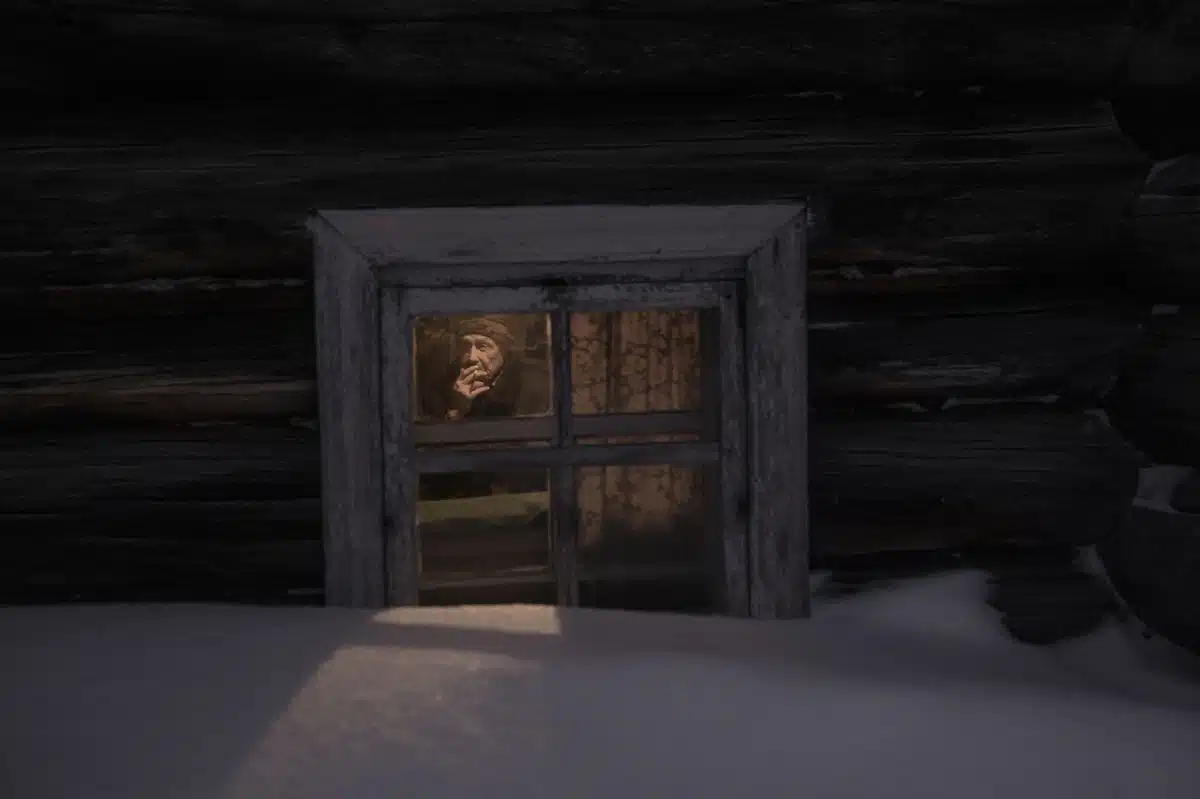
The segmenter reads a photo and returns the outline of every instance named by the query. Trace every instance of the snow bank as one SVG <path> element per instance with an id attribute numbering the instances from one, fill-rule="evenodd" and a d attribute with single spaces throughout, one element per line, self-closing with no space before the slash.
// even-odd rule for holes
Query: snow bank
<path id="1" fill-rule="evenodd" d="M 551 797 L 558 798 L 906 797 L 1100 799 L 1104 797 L 1200 797 L 1200 669 L 1196 662 L 1113 627 L 1069 645 L 1047 649 L 1024 647 L 1005 638 L 983 600 L 983 576 L 964 572 L 819 604 L 810 622 L 777 623 L 528 607 L 399 610 L 375 613 L 342 610 L 182 606 L 20 608 L 0 610 L 0 794 L 4 799 L 234 797 L 261 799 L 407 799 Z"/>

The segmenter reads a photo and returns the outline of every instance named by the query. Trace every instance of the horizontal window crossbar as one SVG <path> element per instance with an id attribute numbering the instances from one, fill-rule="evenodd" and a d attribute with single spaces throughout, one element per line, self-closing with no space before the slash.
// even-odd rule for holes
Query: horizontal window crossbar
<path id="1" fill-rule="evenodd" d="M 414 427 L 415 444 L 420 445 L 454 445 L 549 440 L 555 436 L 556 420 L 551 416 L 502 419 L 469 419 L 457 421 L 417 423 Z M 662 411 L 658 412 L 572 415 L 572 428 L 576 437 L 609 437 L 663 435 L 687 433 L 701 433 L 704 429 L 704 415 L 698 412 L 686 411 Z"/>
<path id="2" fill-rule="evenodd" d="M 583 583 L 602 582 L 637 582 L 651 580 L 698 578 L 709 577 L 709 571 L 704 564 L 691 563 L 666 562 L 642 564 L 619 564 L 591 567 L 581 567 L 578 579 Z"/>
<path id="3" fill-rule="evenodd" d="M 539 448 L 467 451 L 420 451 L 416 453 L 416 465 L 420 473 L 448 473 L 482 471 L 514 471 L 565 466 L 700 465 L 718 462 L 720 454 L 719 442 L 681 442 L 659 443 L 647 443 L 612 445 L 579 445 L 560 448 Z"/>
<path id="4" fill-rule="evenodd" d="M 382 285 L 411 288 L 460 288 L 540 285 L 577 287 L 598 285 L 653 284 L 743 279 L 747 272 L 747 257 L 723 255 L 711 257 L 590 261 L 571 260 L 534 262 L 456 263 L 400 261 L 379 267 L 375 274 Z"/>
<path id="5" fill-rule="evenodd" d="M 415 317 L 450 314 L 505 313 L 546 313 L 554 311 L 581 312 L 613 312 L 657 309 L 670 310 L 716 308 L 722 297 L 735 291 L 733 283 L 633 284 L 599 286 L 462 288 L 451 291 L 435 289 L 410 289 L 405 293 L 408 311 Z"/>
<path id="6" fill-rule="evenodd" d="M 545 584 L 554 583 L 555 577 L 550 567 L 541 567 L 483 574 L 467 574 L 463 573 L 433 574 L 421 577 L 420 590 L 431 590 L 465 588 L 479 588 Z"/>

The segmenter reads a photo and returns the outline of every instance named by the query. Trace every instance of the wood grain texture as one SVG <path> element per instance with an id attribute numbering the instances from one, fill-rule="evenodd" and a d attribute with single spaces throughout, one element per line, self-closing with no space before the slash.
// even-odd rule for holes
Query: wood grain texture
<path id="1" fill-rule="evenodd" d="M 584 203 L 746 203 L 813 200 L 812 290 L 830 296 L 874 296 L 913 292 L 993 294 L 1031 284 L 1042 292 L 1079 283 L 1091 292 L 1120 261 L 1123 215 L 1149 164 L 1121 134 L 1107 110 L 1072 101 L 1049 108 L 987 105 L 948 115 L 913 112 L 897 116 L 844 109 L 804 111 L 779 100 L 764 107 L 694 109 L 660 114 L 618 107 L 600 108 L 595 123 L 481 121 L 476 127 L 377 131 L 304 128 L 305 132 L 194 128 L 187 120 L 169 131 L 112 129 L 42 136 L 9 134 L 0 144 L 0 177 L 11 190 L 0 202 L 0 288 L 90 286 L 138 281 L 307 279 L 312 255 L 301 224 L 312 208 L 346 208 Z M 174 283 L 160 283 L 164 302 L 182 301 Z"/>
<path id="2" fill-rule="evenodd" d="M 717 463 L 721 450 L 716 442 L 694 442 L 688 441 L 652 442 L 642 443 L 598 444 L 568 449 L 537 447 L 503 450 L 480 449 L 476 450 L 423 450 L 416 453 L 416 465 L 422 473 L 440 474 L 511 469 L 520 471 L 560 467 L 665 465 L 700 466 Z"/>
<path id="3" fill-rule="evenodd" d="M 722 604 L 727 615 L 744 617 L 750 615 L 750 565 L 747 436 L 747 384 L 744 291 L 741 285 L 732 287 L 722 299 L 716 315 L 715 351 L 710 354 L 719 367 L 715 370 L 719 412 L 717 431 L 721 447 L 716 503 L 719 515 L 721 573 L 723 580 Z"/>
<path id="4" fill-rule="evenodd" d="M 373 267 L 395 264 L 400 272 L 410 263 L 454 267 L 483 264 L 580 263 L 580 267 L 595 263 L 652 261 L 745 256 L 801 209 L 791 206 L 632 206 L 587 204 L 546 207 L 466 208 L 434 208 L 352 211 L 322 211 L 322 217 L 356 247 Z"/>
<path id="5" fill-rule="evenodd" d="M 572 466 L 558 466 L 549 471 L 551 499 L 551 527 L 558 604 L 569 607 L 579 605 L 579 523 L 580 515 L 576 468 Z M 573 414 L 574 406 L 572 338 L 571 316 L 566 310 L 557 310 L 551 318 L 551 355 L 553 362 L 553 405 L 555 424 L 553 442 L 558 448 L 575 444 L 577 432 Z"/>
<path id="6" fill-rule="evenodd" d="M 809 567 L 807 330 L 805 289 L 806 271 L 803 216 L 780 228 L 751 258 L 748 265 L 745 302 L 748 445 L 750 615 L 755 618 L 784 619 L 810 615 Z"/>
<path id="7" fill-rule="evenodd" d="M 515 309 L 522 313 L 544 313 L 560 309 L 576 313 L 616 313 L 635 307 L 675 310 L 715 307 L 720 295 L 720 285 L 691 282 L 681 285 L 634 281 L 632 286 L 621 283 L 581 284 L 572 281 L 571 264 L 577 272 L 588 272 L 590 264 L 562 261 L 554 261 L 561 269 L 554 284 L 549 286 L 496 286 L 493 280 L 483 280 L 487 287 L 456 286 L 453 290 L 418 288 L 406 291 L 407 302 L 414 316 L 507 313 Z M 723 271 L 738 260 L 734 258 L 723 257 L 714 259 L 687 259 L 690 264 L 694 262 L 703 270 L 705 260 L 720 261 L 716 268 Z M 516 263 L 493 264 L 497 269 L 508 272 L 526 265 Z M 631 267 L 639 265 L 644 269 L 652 264 L 632 260 Z M 671 259 L 655 258 L 654 263 L 668 263 Z M 457 267 L 447 271 L 457 273 L 464 271 Z"/>
<path id="8" fill-rule="evenodd" d="M 584 256 L 578 259 L 533 260 L 529 262 L 494 261 L 457 265 L 452 271 L 440 263 L 419 262 L 384 267 L 376 272 L 383 284 L 434 289 L 468 289 L 483 286 L 506 288 L 518 293 L 527 293 L 520 286 L 559 287 L 571 286 L 595 288 L 668 282 L 716 281 L 736 278 L 742 273 L 744 260 L 742 256 L 641 258 L 614 260 L 610 258 Z"/>
<path id="9" fill-rule="evenodd" d="M 940 403 L 952 399 L 995 399 L 1042 396 L 1077 405 L 1095 405 L 1112 387 L 1126 359 L 1140 340 L 1144 323 L 1150 319 L 1149 308 L 1124 308 L 1108 303 L 1081 303 L 1070 307 L 1017 309 L 1006 313 L 963 313 L 957 309 L 947 317 L 921 316 L 810 324 L 809 333 L 811 403 L 820 408 L 878 405 L 894 402 Z"/>
<path id="10" fill-rule="evenodd" d="M 381 405 L 377 410 L 381 417 L 382 453 L 383 528 L 387 605 L 392 606 L 413 606 L 418 604 L 421 573 L 421 543 L 417 527 L 416 510 L 419 497 L 419 478 L 416 470 L 414 416 L 414 343 L 409 298 L 406 292 L 386 289 L 381 292 L 380 325 L 381 369 Z"/>
<path id="11" fill-rule="evenodd" d="M 900 549 L 915 547 L 922 540 L 928 549 L 965 545 L 999 539 L 1030 545 L 1087 545 L 1108 534 L 1136 492 L 1139 467 L 1146 462 L 1112 429 L 1089 413 L 1066 413 L 1031 405 L 1023 412 L 992 407 L 963 407 L 937 413 L 813 416 L 811 434 L 811 490 L 814 552 L 856 552 L 887 551 L 889 539 Z"/>
<path id="12" fill-rule="evenodd" d="M 315 238 L 314 275 L 319 425 L 321 436 L 326 602 L 331 605 L 357 607 L 382 607 L 385 603 L 385 559 L 380 408 L 379 299 L 377 286 L 364 261 L 341 236 L 318 219 L 312 223 Z"/>
<path id="13" fill-rule="evenodd" d="M 175 306 L 153 289 L 142 290 L 136 304 L 125 289 L 103 293 L 120 300 L 129 314 L 93 312 L 91 289 L 85 307 L 5 304 L 0 312 L 0 328 L 22 333 L 0 337 L 0 429 L 90 425 L 156 425 L 225 421 L 280 423 L 313 416 L 316 404 L 312 307 L 290 305 L 294 287 L 244 288 L 229 286 L 209 291 L 228 302 L 228 309 L 194 310 L 190 302 Z M 875 406 L 898 402 L 942 403 L 949 399 L 1057 396 L 1064 402 L 1094 406 L 1109 389 L 1140 336 L 1149 310 L 1125 309 L 1105 302 L 1054 303 L 970 313 L 967 307 L 949 307 L 917 315 L 889 313 L 842 315 L 818 296 L 811 299 L 810 394 L 816 407 Z"/>
<path id="14" fill-rule="evenodd" d="M 91 93 L 106 92 L 119 107 L 207 99 L 230 106 L 268 99 L 279 106 L 298 105 L 301 97 L 330 106 L 402 98 L 406 95 L 454 91 L 608 90 L 709 91 L 749 86 L 802 91 L 887 94 L 988 88 L 1042 95 L 1097 94 L 1109 86 L 1130 40 L 1125 0 L 1104 0 L 1086 5 L 1070 0 L 1036 4 L 1020 0 L 985 2 L 775 2 L 771 0 L 726 0 L 701 6 L 679 0 L 624 2 L 471 3 L 399 5 L 301 3 L 289 6 L 246 0 L 204 6 L 106 0 L 40 5 L 25 0 L 5 12 L 0 30 L 21 28 L 22 37 L 11 36 L 5 65 L 17 97 L 30 104 L 92 100 Z"/>
<path id="15" fill-rule="evenodd" d="M 321 585 L 319 517 L 302 509 L 319 495 L 312 418 L 316 408 L 310 245 L 301 224 L 312 208 L 584 202 L 750 202 L 813 200 L 812 319 L 840 326 L 812 330 L 814 403 L 825 408 L 1060 392 L 1091 404 L 1108 383 L 1126 325 L 1062 310 L 1062 295 L 1121 294 L 1134 267 L 1121 218 L 1146 166 L 1103 110 L 1093 109 L 1123 38 L 1124 3 L 1028 2 L 801 4 L 717 0 L 704 14 L 678 0 L 636 4 L 550 0 L 424 2 L 379 4 L 244 0 L 206 5 L 127 0 L 42 4 L 20 0 L 0 12 L 0 84 L 12 109 L 0 150 L 0 425 L 6 433 L 2 528 L 29 545 L 28 567 L 7 585 L 119 596 L 123 585 L 169 593 L 172 579 L 196 597 L 270 584 L 280 595 Z M 1107 505 L 1087 501 L 1121 489 L 1106 445 L 1085 446 L 1052 423 L 1003 430 L 976 423 L 919 428 L 868 413 L 865 421 L 815 424 L 832 443 L 819 458 L 833 470 L 814 486 L 814 516 L 814 545 L 855 549 L 952 545 L 982 537 L 1063 536 L 1069 507 L 1095 527 Z M 1188 138 L 1162 120 L 1190 105 L 1172 84 L 1132 115 L 1177 144 Z M 182 543 L 208 529 L 250 534 L 260 525 L 263 548 Z M 1026 452 L 987 470 L 1001 434 Z M 854 423 L 872 428 L 851 456 L 841 448 Z M 791 93 L 745 103 L 730 98 L 750 88 Z M 950 456 L 978 452 L 965 484 Z M 1036 502 L 1011 486 L 1037 479 Z M 1171 34 L 1161 41 L 1178 49 L 1188 38 Z M 945 316 L 913 324 L 911 312 Z"/>
<path id="16" fill-rule="evenodd" d="M 5 560 L 4 597 L 60 600 L 74 596 L 123 599 L 169 597 L 212 600 L 231 598 L 289 601 L 289 591 L 311 592 L 322 587 L 319 434 L 306 427 L 217 426 L 171 430 L 30 431 L 0 435 L 0 531 L 22 557 Z M 1054 412 L 1036 406 L 1023 409 L 962 408 L 938 413 L 815 415 L 812 420 L 811 487 L 813 552 L 818 556 L 912 549 L 957 549 L 1009 541 L 1035 545 L 1089 543 L 1106 534 L 1128 506 L 1137 486 L 1137 462 L 1120 438 L 1085 414 Z"/>

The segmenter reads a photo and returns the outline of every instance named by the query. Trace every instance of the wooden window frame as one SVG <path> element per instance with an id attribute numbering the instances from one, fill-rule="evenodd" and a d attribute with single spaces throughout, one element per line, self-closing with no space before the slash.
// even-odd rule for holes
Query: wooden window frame
<path id="1" fill-rule="evenodd" d="M 745 521 L 745 543 L 723 537 L 729 584 L 748 583 L 748 601 L 726 611 L 758 618 L 796 618 L 810 615 L 809 564 L 805 230 L 809 217 L 803 205 L 710 207 L 600 206 L 500 209 L 413 209 L 318 212 L 308 225 L 315 238 L 315 292 L 327 605 L 376 607 L 413 601 L 411 547 L 398 546 L 403 509 L 415 509 L 415 480 L 393 481 L 392 475 L 416 474 L 426 454 L 398 439 L 393 430 L 411 422 L 412 339 L 406 320 L 429 298 L 420 289 L 453 289 L 483 312 L 515 307 L 512 298 L 557 309 L 578 287 L 590 287 L 588 300 L 617 310 L 648 283 L 663 297 L 689 297 L 692 284 L 734 283 L 735 297 L 721 296 L 723 318 L 737 318 L 706 346 L 743 353 L 743 371 L 717 369 L 719 384 L 740 387 L 746 413 L 721 415 L 717 461 L 743 470 L 744 490 L 723 498 L 723 508 Z M 604 463 L 663 463 L 636 446 L 622 445 L 606 452 Z M 553 418 L 550 438 L 561 439 L 607 421 L 577 418 L 574 430 L 561 414 Z M 568 496 L 575 463 L 556 461 L 549 465 L 558 496 Z M 681 458 L 712 459 L 701 441 L 673 449 Z M 620 425 L 668 425 L 664 417 L 646 421 L 628 417 Z M 569 386 L 569 364 L 562 363 L 554 381 Z M 631 239 L 612 238 L 621 224 L 638 231 Z M 697 420 L 674 415 L 672 433 Z M 486 451 L 473 453 L 474 463 L 489 463 Z M 510 436 L 513 430 L 495 427 L 491 435 Z"/>
<path id="2" fill-rule="evenodd" d="M 738 509 L 746 484 L 744 429 L 744 370 L 738 280 L 712 283 L 593 285 L 552 288 L 385 288 L 381 293 L 382 364 L 382 429 L 385 457 L 384 484 L 385 547 L 389 605 L 417 605 L 423 582 L 419 567 L 421 542 L 416 519 L 417 480 L 424 473 L 548 469 L 553 570 L 559 605 L 577 605 L 582 574 L 578 556 L 578 501 L 575 483 L 577 467 L 647 465 L 712 467 L 717 483 L 716 512 L 722 564 L 719 580 L 722 609 L 729 615 L 749 615 L 749 587 L 746 575 L 747 519 Z M 546 314 L 550 319 L 553 408 L 550 417 L 420 423 L 413 417 L 413 325 L 419 317 L 481 313 Z M 716 370 L 718 384 L 704 394 L 714 407 L 696 412 L 668 411 L 577 415 L 572 407 L 570 319 L 573 314 L 651 311 L 692 310 L 714 314 L 701 319 L 702 329 L 715 322 L 718 337 L 725 345 L 704 354 Z M 548 447 L 475 450 L 417 449 L 422 443 L 477 443 L 548 438 Z M 581 443 L 580 438 L 678 434 L 683 432 L 699 434 L 701 441 L 612 444 Z"/>

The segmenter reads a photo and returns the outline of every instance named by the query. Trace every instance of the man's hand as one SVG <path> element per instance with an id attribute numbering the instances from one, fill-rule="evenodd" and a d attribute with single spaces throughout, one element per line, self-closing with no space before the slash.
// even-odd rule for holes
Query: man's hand
<path id="1" fill-rule="evenodd" d="M 487 371 L 478 365 L 470 365 L 461 370 L 453 386 L 455 410 L 462 412 L 469 406 L 472 400 L 489 390 L 491 386 L 487 381 Z"/>

